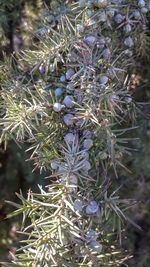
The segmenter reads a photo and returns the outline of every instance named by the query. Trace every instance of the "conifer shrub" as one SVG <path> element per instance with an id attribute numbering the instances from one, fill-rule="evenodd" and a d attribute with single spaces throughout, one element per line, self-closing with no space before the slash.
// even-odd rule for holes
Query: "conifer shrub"
<path id="1" fill-rule="evenodd" d="M 49 171 L 49 185 L 45 187 L 40 185 L 37 194 L 29 190 L 27 200 L 21 193 L 17 195 L 23 204 L 14 204 L 17 208 L 9 217 L 19 214 L 23 214 L 22 229 L 20 233 L 23 237 L 22 244 L 10 262 L 6 266 L 98 266 L 123 266 L 130 255 L 120 247 L 124 225 L 129 222 L 140 230 L 139 226 L 129 218 L 127 210 L 135 202 L 128 199 L 119 199 L 119 190 L 113 186 L 114 180 L 119 179 L 120 169 L 130 172 L 124 164 L 124 156 L 130 155 L 132 151 L 132 140 L 136 141 L 136 137 L 131 139 L 130 134 L 137 126 L 136 118 L 139 108 L 134 99 L 131 76 L 132 70 L 136 63 L 136 59 L 146 48 L 146 13 L 150 10 L 150 5 L 148 1 L 108 0 L 86 1 L 75 1 L 51 1 L 51 5 L 43 17 L 43 22 L 36 33 L 40 42 L 38 46 L 31 50 L 23 51 L 14 71 L 7 74 L 5 69 L 1 70 L 8 76 L 7 81 L 3 83 L 1 96 L 2 108 L 2 115 L 1 124 L 2 128 L 1 142 L 12 139 L 20 144 L 26 142 L 30 144 L 28 151 L 30 160 L 34 160 L 34 170 L 39 169 Z"/>

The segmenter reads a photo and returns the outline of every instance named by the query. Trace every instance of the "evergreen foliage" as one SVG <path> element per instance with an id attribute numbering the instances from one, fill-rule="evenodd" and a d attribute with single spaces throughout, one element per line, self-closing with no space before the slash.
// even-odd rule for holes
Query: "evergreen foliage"
<path id="1" fill-rule="evenodd" d="M 123 199 L 119 198 L 118 188 L 113 189 L 113 184 L 120 174 L 122 168 L 128 172 L 130 172 L 124 164 L 124 157 L 128 157 L 134 149 L 131 142 L 138 140 L 130 136 L 137 126 L 136 119 L 139 107 L 133 97 L 132 81 L 129 72 L 136 63 L 136 57 L 146 50 L 147 37 L 146 32 L 146 19 L 145 14 L 149 9 L 149 4 L 145 1 L 132 1 L 110 0 L 86 1 L 82 0 L 78 1 L 51 1 L 51 10 L 44 14 L 42 26 L 36 33 L 39 37 L 40 42 L 36 50 L 23 51 L 14 72 L 7 72 L 8 64 L 1 70 L 3 75 L 8 75 L 8 79 L 3 83 L 1 96 L 2 130 L 1 141 L 6 143 L 10 139 L 16 140 L 17 144 L 29 142 L 30 160 L 34 160 L 35 168 L 41 171 L 48 170 L 50 174 L 48 178 L 50 182 L 47 187 L 39 186 L 39 193 L 33 193 L 30 189 L 26 200 L 21 193 L 17 195 L 23 204 L 14 204 L 18 209 L 8 216 L 23 214 L 22 230 L 21 234 L 27 237 L 21 241 L 24 245 L 19 249 L 16 255 L 12 255 L 12 261 L 5 266 L 121 266 L 129 257 L 126 252 L 119 248 L 118 239 L 121 245 L 122 230 L 125 223 L 129 222 L 139 229 L 141 228 L 128 217 L 127 209 L 135 203 L 129 199 Z M 26 218 L 30 219 L 30 224 L 26 224 Z"/>

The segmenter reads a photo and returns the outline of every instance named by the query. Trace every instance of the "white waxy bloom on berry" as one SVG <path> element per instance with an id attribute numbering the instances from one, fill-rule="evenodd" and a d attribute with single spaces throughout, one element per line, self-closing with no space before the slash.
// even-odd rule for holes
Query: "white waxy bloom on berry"
<path id="1" fill-rule="evenodd" d="M 54 102 L 53 109 L 55 112 L 60 112 L 62 110 L 63 106 L 59 103 L 55 103 Z"/>
<path id="2" fill-rule="evenodd" d="M 100 45 L 104 45 L 105 43 L 105 39 L 104 38 L 99 38 L 97 41 Z"/>
<path id="3" fill-rule="evenodd" d="M 87 207 L 86 208 L 86 214 L 94 214 L 98 211 L 99 207 L 96 201 L 91 201 Z"/>
<path id="4" fill-rule="evenodd" d="M 94 45 L 94 44 L 96 41 L 96 37 L 94 36 L 89 36 L 86 38 L 86 42 L 87 41 L 89 45 Z"/>
<path id="5" fill-rule="evenodd" d="M 148 8 L 144 7 L 142 8 L 141 9 L 142 14 L 143 13 L 147 13 L 148 12 Z"/>
<path id="6" fill-rule="evenodd" d="M 119 96 L 117 95 L 112 95 L 111 98 L 113 100 L 118 100 L 119 98 Z"/>
<path id="7" fill-rule="evenodd" d="M 88 172 L 91 168 L 91 165 L 89 161 L 87 160 L 85 160 L 82 166 L 82 168 L 83 170 Z"/>
<path id="8" fill-rule="evenodd" d="M 141 16 L 139 11 L 137 10 L 135 10 L 133 14 L 134 18 L 137 19 L 141 19 Z"/>
<path id="9" fill-rule="evenodd" d="M 111 53 L 110 54 L 110 50 L 111 49 L 107 48 L 106 49 L 105 48 L 103 52 L 103 56 L 106 60 L 107 59 L 109 58 Z"/>
<path id="10" fill-rule="evenodd" d="M 124 42 L 125 45 L 129 47 L 132 47 L 134 45 L 133 41 L 131 37 L 127 37 Z"/>
<path id="11" fill-rule="evenodd" d="M 57 88 L 55 91 L 55 95 L 57 96 L 61 96 L 63 93 L 63 89 L 61 88 Z"/>
<path id="12" fill-rule="evenodd" d="M 126 103 L 131 103 L 132 102 L 132 98 L 130 97 L 125 97 L 124 99 Z"/>
<path id="13" fill-rule="evenodd" d="M 97 241 L 94 240 L 92 241 L 88 244 L 92 251 L 96 253 L 100 253 L 102 250 L 102 245 Z"/>
<path id="14" fill-rule="evenodd" d="M 74 85 L 73 83 L 69 83 L 66 88 L 66 89 L 71 91 L 73 89 Z"/>
<path id="15" fill-rule="evenodd" d="M 77 24 L 77 29 L 80 33 L 81 32 L 84 30 L 84 26 L 81 24 Z"/>
<path id="16" fill-rule="evenodd" d="M 148 10 L 150 10 L 150 0 L 147 5 Z"/>
<path id="17" fill-rule="evenodd" d="M 143 0 L 139 0 L 138 2 L 138 6 L 142 8 L 143 7 L 145 7 L 145 1 Z"/>
<path id="18" fill-rule="evenodd" d="M 110 17 L 114 17 L 115 13 L 115 10 L 111 8 L 107 11 L 107 15 Z"/>
<path id="19" fill-rule="evenodd" d="M 51 163 L 51 168 L 55 170 L 58 168 L 58 165 L 54 162 Z"/>
<path id="20" fill-rule="evenodd" d="M 92 0 L 88 0 L 87 2 L 86 0 L 86 6 L 90 8 L 91 6 L 92 8 Z"/>
<path id="21" fill-rule="evenodd" d="M 132 28 L 130 24 L 128 24 L 123 27 L 125 28 L 123 28 L 126 33 L 127 33 L 131 32 Z"/>
<path id="22" fill-rule="evenodd" d="M 92 134 L 89 130 L 84 130 L 83 132 L 83 136 L 86 138 L 91 138 Z"/>
<path id="23" fill-rule="evenodd" d="M 62 82 L 65 82 L 66 78 L 65 75 L 62 75 L 60 78 L 61 83 Z"/>
<path id="24" fill-rule="evenodd" d="M 71 114 L 66 114 L 63 119 L 64 119 L 65 124 L 68 125 L 73 125 L 74 122 L 73 121 L 74 116 Z"/>
<path id="25" fill-rule="evenodd" d="M 98 233 L 96 231 L 92 230 L 88 232 L 86 238 L 89 240 L 93 240 L 91 241 L 95 240 L 95 242 L 98 236 Z"/>
<path id="26" fill-rule="evenodd" d="M 91 139 L 85 139 L 84 142 L 84 148 L 86 149 L 90 149 L 93 145 L 93 140 Z"/>
<path id="27" fill-rule="evenodd" d="M 64 99 L 64 104 L 67 106 L 65 107 L 72 108 L 74 105 L 74 100 L 72 96 L 66 96 Z"/>
<path id="28" fill-rule="evenodd" d="M 66 78 L 67 80 L 71 80 L 71 78 L 75 73 L 73 69 L 68 69 L 66 73 Z"/>
<path id="29" fill-rule="evenodd" d="M 100 84 L 104 84 L 105 85 L 108 81 L 108 77 L 106 76 L 101 76 L 100 80 Z"/>
<path id="30" fill-rule="evenodd" d="M 75 138 L 75 137 L 72 133 L 68 133 L 67 135 L 66 133 L 65 140 L 66 142 L 70 144 L 70 143 L 74 143 L 73 142 Z"/>
<path id="31" fill-rule="evenodd" d="M 90 10 L 87 10 L 87 16 L 90 17 L 94 14 L 94 12 Z"/>
<path id="32" fill-rule="evenodd" d="M 117 23 L 119 24 L 124 20 L 125 16 L 120 15 L 122 14 L 117 14 L 115 17 L 116 24 Z"/>
<path id="33" fill-rule="evenodd" d="M 41 74 L 45 74 L 46 69 L 44 64 L 42 64 L 39 68 L 39 70 Z"/>
<path id="34" fill-rule="evenodd" d="M 83 208 L 83 202 L 81 200 L 77 199 L 74 201 L 74 208 L 79 211 L 82 212 Z"/>

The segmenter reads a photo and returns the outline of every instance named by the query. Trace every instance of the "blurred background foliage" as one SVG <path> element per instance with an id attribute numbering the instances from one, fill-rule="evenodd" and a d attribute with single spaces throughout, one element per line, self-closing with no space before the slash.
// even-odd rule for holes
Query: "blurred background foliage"
<path id="1" fill-rule="evenodd" d="M 20 49 L 22 49 L 29 48 L 32 44 L 31 31 L 33 34 L 33 31 L 37 28 L 40 15 L 42 15 L 44 11 L 44 5 L 48 4 L 49 5 L 51 1 L 49 0 L 44 1 L 42 0 L 0 0 L 0 54 L 2 57 L 2 51 L 9 53 L 15 52 L 18 53 Z"/>
<path id="2" fill-rule="evenodd" d="M 141 231 L 128 224 L 126 240 L 124 242 L 126 248 L 130 251 L 133 256 L 128 262 L 128 266 L 146 267 L 150 266 L 150 115 L 150 106 L 146 104 L 138 104 L 139 110 L 139 114 L 137 120 L 139 126 L 134 134 L 140 139 L 132 144 L 137 150 L 125 159 L 126 165 L 131 171 L 131 175 L 124 170 L 120 170 L 120 176 L 114 187 L 122 185 L 120 192 L 121 197 L 136 199 L 138 203 L 134 208 L 130 210 L 130 216 L 135 222 L 141 226 L 143 230 Z M 45 174 L 40 175 L 39 171 L 32 172 L 33 167 L 32 163 L 25 161 L 29 157 L 25 152 L 29 144 L 25 144 L 20 149 L 15 142 L 9 142 L 6 151 L 3 146 L 0 149 L 0 237 L 0 261 L 6 259 L 9 251 L 14 251 L 17 240 L 16 230 L 19 229 L 19 217 L 7 220 L 4 219 L 12 209 L 5 201 L 6 199 L 17 202 L 18 200 L 14 193 L 21 189 L 24 195 L 30 187 L 37 191 L 37 184 L 45 184 L 44 178 Z M 2 63 L 4 52 L 10 57 L 13 52 L 16 56 L 20 49 L 31 48 L 33 40 L 39 42 L 33 34 L 39 27 L 39 18 L 48 16 L 45 10 L 45 5 L 50 6 L 50 0 L 46 1 L 38 0 L 0 0 L 0 59 Z M 147 50 L 143 52 L 143 56 L 138 59 L 137 65 L 134 71 L 132 69 L 133 77 L 133 91 L 134 97 L 137 103 L 150 103 L 150 45 L 148 42 Z M 147 36 L 150 36 L 150 28 L 148 24 Z M 0 80 L 5 78 L 0 75 Z M 150 23 L 150 14 L 148 19 Z"/>

